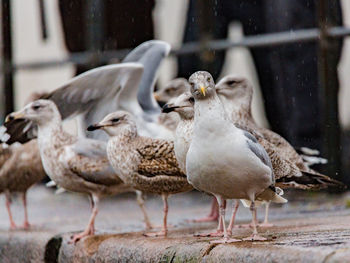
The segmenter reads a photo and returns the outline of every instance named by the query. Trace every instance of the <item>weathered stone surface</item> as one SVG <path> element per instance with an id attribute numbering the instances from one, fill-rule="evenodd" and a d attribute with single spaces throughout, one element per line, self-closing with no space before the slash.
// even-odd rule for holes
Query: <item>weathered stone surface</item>
<path id="1" fill-rule="evenodd" d="M 69 194 L 56 196 L 43 187 L 38 187 L 29 192 L 30 218 L 34 226 L 31 231 L 8 231 L 8 219 L 5 209 L 0 210 L 0 262 L 115 262 L 308 262 L 350 262 L 350 209 L 346 209 L 347 195 L 306 194 L 298 193 L 290 196 L 290 202 L 282 207 L 271 207 L 271 221 L 276 225 L 268 229 L 259 229 L 260 233 L 269 239 L 265 242 L 243 242 L 220 245 L 213 245 L 208 242 L 215 238 L 202 238 L 194 237 L 193 233 L 207 232 L 216 228 L 214 223 L 195 224 L 187 222 L 186 219 L 199 217 L 208 213 L 210 201 L 208 196 L 197 193 L 191 193 L 173 196 L 170 200 L 170 208 L 169 223 L 173 225 L 167 238 L 147 238 L 143 236 L 143 226 L 141 213 L 138 208 L 133 195 L 127 195 L 103 201 L 97 220 L 97 235 L 86 238 L 74 245 L 68 242 L 73 231 L 82 230 L 87 222 L 90 210 L 88 200 L 82 196 Z M 148 199 L 146 204 L 153 222 L 160 224 L 162 216 L 161 201 L 157 196 Z M 249 209 L 240 208 L 237 221 L 241 223 L 250 221 Z M 251 233 L 251 229 L 235 228 L 233 234 L 235 238 L 246 237 Z M 15 203 L 13 210 L 16 221 L 20 222 L 22 214 L 21 206 Z M 264 214 L 260 208 L 260 220 Z"/>
<path id="2" fill-rule="evenodd" d="M 46 244 L 51 237 L 50 233 L 41 232 L 37 232 L 34 230 L 33 232 L 19 231 L 11 231 L 7 232 L 1 231 L 0 236 L 0 262 L 4 263 L 8 263 L 37 262 L 44 262 L 45 246 Z"/>

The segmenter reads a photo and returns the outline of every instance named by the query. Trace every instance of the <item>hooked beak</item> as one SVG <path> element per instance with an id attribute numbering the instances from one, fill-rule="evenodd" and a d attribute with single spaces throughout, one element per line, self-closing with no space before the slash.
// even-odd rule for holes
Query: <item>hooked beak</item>
<path id="1" fill-rule="evenodd" d="M 23 112 L 21 111 L 19 112 L 14 112 L 7 115 L 5 119 L 5 123 L 18 119 L 24 119 L 25 116 Z"/>
<path id="2" fill-rule="evenodd" d="M 203 96 L 206 96 L 206 92 L 207 88 L 204 86 L 200 86 L 200 90 Z"/>
<path id="3" fill-rule="evenodd" d="M 101 127 L 105 127 L 104 126 L 98 123 L 96 124 L 94 124 L 87 127 L 87 131 L 93 131 L 103 128 Z"/>
<path id="4" fill-rule="evenodd" d="M 168 105 L 170 104 L 165 104 L 162 108 L 162 112 L 165 113 L 169 113 L 173 111 L 177 108 L 179 107 Z"/>

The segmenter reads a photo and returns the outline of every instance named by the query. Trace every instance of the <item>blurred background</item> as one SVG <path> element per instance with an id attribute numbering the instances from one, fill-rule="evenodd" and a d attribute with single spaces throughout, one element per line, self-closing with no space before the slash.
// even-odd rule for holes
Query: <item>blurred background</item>
<path id="1" fill-rule="evenodd" d="M 31 93 L 54 90 L 75 75 L 106 63 L 116 63 L 121 60 L 128 50 L 149 39 L 159 39 L 169 42 L 174 49 L 160 69 L 157 89 L 161 88 L 170 80 L 176 77 L 186 77 L 198 70 L 209 70 L 217 80 L 226 75 L 233 73 L 248 77 L 254 85 L 253 114 L 258 124 L 276 130 L 296 147 L 305 146 L 318 149 L 330 161 L 327 165 L 319 168 L 330 176 L 350 184 L 350 166 L 348 161 L 350 156 L 350 86 L 350 42 L 345 38 L 350 32 L 350 1 L 276 0 L 247 1 L 231 0 L 175 0 L 55 0 L 1 0 L 1 46 L 2 50 L 1 63 L 0 109 L 1 123 L 6 113 L 23 106 Z"/>

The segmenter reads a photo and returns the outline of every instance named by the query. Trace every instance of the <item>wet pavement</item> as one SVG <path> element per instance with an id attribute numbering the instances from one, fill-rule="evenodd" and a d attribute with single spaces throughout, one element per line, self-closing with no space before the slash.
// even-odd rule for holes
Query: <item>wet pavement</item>
<path id="1" fill-rule="evenodd" d="M 169 202 L 169 222 L 172 226 L 168 238 L 147 238 L 143 236 L 144 227 L 142 214 L 135 200 L 135 194 L 131 193 L 105 199 L 101 203 L 96 223 L 97 235 L 83 240 L 74 245 L 67 244 L 72 231 L 82 230 L 89 220 L 90 205 L 86 196 L 69 193 L 55 195 L 53 190 L 38 186 L 31 189 L 28 194 L 29 218 L 33 225 L 30 231 L 18 230 L 8 231 L 9 223 L 4 204 L 0 210 L 0 262 L 159 262 L 219 262 L 268 262 L 273 261 L 282 262 L 350 262 L 350 217 L 350 194 L 334 195 L 322 193 L 288 192 L 285 196 L 290 200 L 288 204 L 272 206 L 270 210 L 270 219 L 276 226 L 266 229 L 259 229 L 260 233 L 269 240 L 265 242 L 243 242 L 221 245 L 213 245 L 208 242 L 214 238 L 198 238 L 193 235 L 215 229 L 215 223 L 192 223 L 187 220 L 203 216 L 209 213 L 211 197 L 202 193 L 192 192 L 171 196 Z M 152 223 L 160 225 L 162 220 L 162 204 L 160 196 L 147 196 L 146 204 Z M 22 223 L 23 213 L 21 203 L 19 199 L 13 203 L 13 212 L 16 223 Z M 238 209 L 237 224 L 250 222 L 250 211 L 242 206 Z M 232 234 L 236 239 L 248 236 L 251 230 L 237 227 Z M 259 220 L 263 219 L 264 213 L 263 208 L 259 208 Z M 230 202 L 227 214 L 231 212 Z M 5 204 L 3 195 L 0 202 Z"/>

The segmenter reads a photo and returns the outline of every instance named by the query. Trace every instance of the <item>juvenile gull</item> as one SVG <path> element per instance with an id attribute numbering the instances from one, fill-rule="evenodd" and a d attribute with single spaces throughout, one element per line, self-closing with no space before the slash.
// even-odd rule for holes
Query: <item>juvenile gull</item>
<path id="1" fill-rule="evenodd" d="M 167 236 L 167 221 L 168 205 L 167 200 L 169 195 L 182 192 L 188 191 L 192 189 L 191 185 L 187 182 L 186 176 L 179 167 L 174 152 L 174 145 L 172 141 L 143 137 L 138 135 L 136 125 L 131 114 L 124 111 L 119 111 L 108 115 L 100 122 L 89 127 L 89 130 L 103 129 L 110 137 L 107 148 L 108 158 L 115 171 L 122 179 L 125 183 L 132 186 L 140 191 L 162 195 L 164 206 L 163 228 L 160 232 L 147 234 L 147 236 Z"/>
<path id="2" fill-rule="evenodd" d="M 16 119 L 23 118 L 31 121 L 38 126 L 38 143 L 40 154 L 44 169 L 50 178 L 60 187 L 73 192 L 86 193 L 91 197 L 92 211 L 90 219 L 86 229 L 82 232 L 72 236 L 72 242 L 76 242 L 85 236 L 94 234 L 95 230 L 94 226 L 95 218 L 98 212 L 98 205 L 101 198 L 107 196 L 134 190 L 131 186 L 124 184 L 111 167 L 106 156 L 106 143 L 102 141 L 92 139 L 77 137 L 67 133 L 63 130 L 61 117 L 55 104 L 49 100 L 37 100 L 24 107 L 21 111 L 10 114 L 8 118 Z"/>
<path id="3" fill-rule="evenodd" d="M 37 144 L 36 140 L 34 140 L 21 145 L 12 145 L 7 148 L 3 148 L 0 144 L 0 192 L 5 193 L 6 199 L 6 205 L 10 222 L 10 228 L 13 229 L 17 228 L 12 216 L 10 206 L 13 193 L 20 193 L 24 208 L 24 222 L 22 227 L 26 229 L 30 227 L 28 219 L 26 196 L 27 190 L 34 184 L 41 180 L 46 176 L 42 166 Z"/>
<path id="4" fill-rule="evenodd" d="M 270 201 L 283 203 L 288 201 L 277 194 L 277 189 L 274 185 L 275 181 L 273 170 L 269 156 L 264 149 L 257 141 L 253 135 L 236 127 L 227 115 L 221 102 L 216 93 L 214 81 L 208 72 L 201 71 L 192 74 L 189 80 L 191 87 L 191 92 L 195 100 L 195 106 L 194 127 L 192 140 L 186 158 L 186 169 L 188 180 L 196 189 L 213 194 L 217 198 L 220 209 L 220 220 L 222 221 L 224 232 L 224 238 L 221 242 L 229 242 L 238 240 L 228 240 L 224 218 L 225 216 L 224 200 L 229 199 L 248 199 L 251 203 L 252 219 L 256 214 L 255 201 Z M 255 219 L 253 221 L 253 234 L 246 240 L 267 240 L 258 235 Z"/>
<path id="5" fill-rule="evenodd" d="M 253 92 L 253 88 L 247 79 L 243 77 L 230 75 L 223 78 L 216 86 L 217 93 L 226 111 L 230 116 L 233 122 L 253 133 L 257 138 L 259 142 L 263 146 L 270 156 L 275 173 L 277 185 L 283 188 L 294 188 L 306 190 L 307 189 L 317 190 L 326 188 L 330 186 L 343 187 L 343 184 L 317 172 L 309 168 L 309 163 L 305 162 L 301 156 L 296 151 L 282 136 L 266 128 L 258 126 L 254 120 L 251 113 L 251 107 Z M 268 219 L 268 204 L 267 204 L 264 222 L 262 226 L 269 226 Z"/>
<path id="6" fill-rule="evenodd" d="M 190 92 L 190 86 L 186 78 L 177 78 L 168 82 L 165 86 L 154 93 L 154 96 L 156 100 L 160 106 L 164 106 L 167 103 L 172 99 L 177 97 L 186 92 Z"/>

